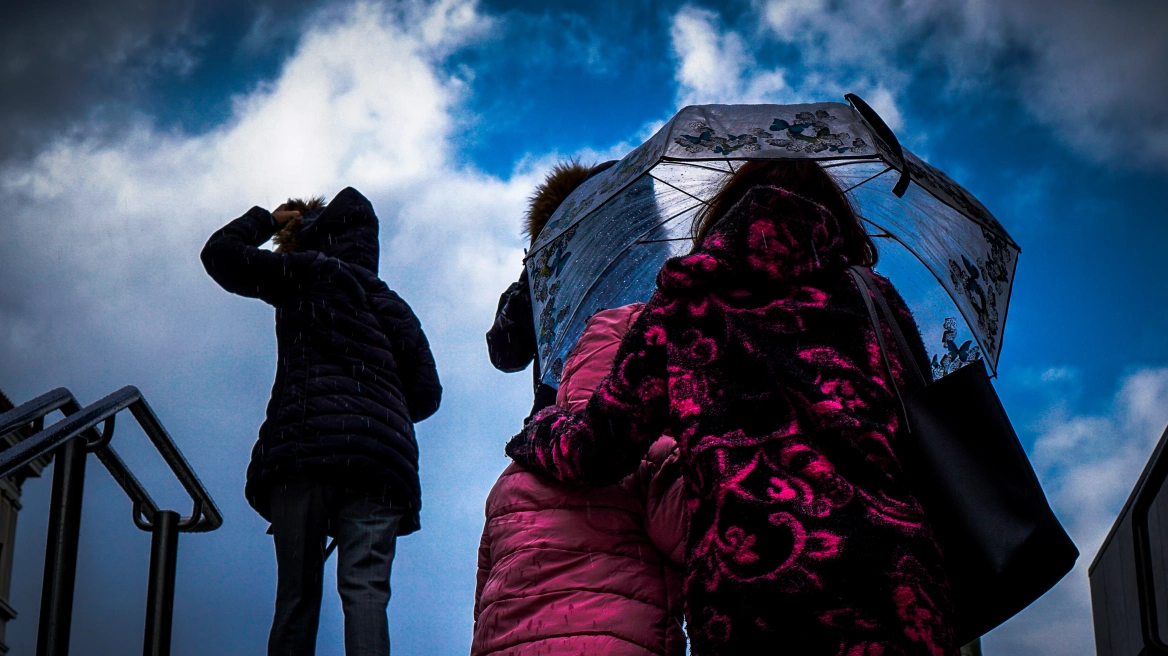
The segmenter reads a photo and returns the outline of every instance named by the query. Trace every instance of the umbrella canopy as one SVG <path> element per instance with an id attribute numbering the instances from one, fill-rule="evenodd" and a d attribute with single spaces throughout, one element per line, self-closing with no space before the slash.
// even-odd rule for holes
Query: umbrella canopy
<path id="1" fill-rule="evenodd" d="M 848 95 L 851 104 L 825 103 L 790 105 L 709 105 L 685 107 L 649 139 L 609 169 L 583 183 L 558 208 L 533 244 L 525 261 L 531 287 L 540 362 L 546 383 L 557 387 L 564 359 L 580 335 L 588 318 L 598 310 L 648 299 L 654 290 L 656 273 L 667 258 L 690 251 L 693 219 L 743 160 L 817 159 L 845 191 L 878 245 L 881 260 L 878 269 L 898 286 L 921 326 L 937 378 L 975 359 L 984 359 L 992 371 L 996 370 L 1019 247 L 977 199 L 939 170 L 902 148 L 880 117 L 857 96 Z"/>

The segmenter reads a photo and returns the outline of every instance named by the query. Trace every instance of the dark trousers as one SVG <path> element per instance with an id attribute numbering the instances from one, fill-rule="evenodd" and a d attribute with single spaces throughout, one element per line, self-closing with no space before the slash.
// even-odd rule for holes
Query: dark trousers
<path id="1" fill-rule="evenodd" d="M 389 581 L 399 525 L 407 510 L 381 499 L 336 486 L 307 483 L 280 484 L 271 493 L 272 526 L 278 567 L 278 582 L 275 614 L 268 644 L 268 656 L 314 656 L 321 600 L 325 542 L 329 532 L 337 538 L 337 578 L 344 616 L 345 652 L 347 656 L 386 656 L 390 653 L 387 612 L 390 593 Z"/>

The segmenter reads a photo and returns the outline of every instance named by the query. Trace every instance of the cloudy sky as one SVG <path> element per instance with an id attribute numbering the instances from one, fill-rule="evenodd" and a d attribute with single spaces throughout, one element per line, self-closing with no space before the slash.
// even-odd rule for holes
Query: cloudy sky
<path id="1" fill-rule="evenodd" d="M 1084 553 L 1079 566 L 1051 593 L 985 639 L 987 654 L 1093 654 L 1086 568 L 1168 418 L 1168 297 L 1163 259 L 1168 249 L 1163 193 L 1168 176 L 1168 6 L 1157 0 L 761 0 L 729 2 L 418 0 L 402 2 L 107 1 L 6 4 L 0 51 L 0 387 L 17 402 L 62 385 L 87 403 L 128 383 L 141 388 L 224 511 L 222 530 L 180 540 L 174 654 L 261 654 L 274 600 L 274 557 L 265 524 L 242 499 L 244 469 L 271 385 L 275 348 L 270 307 L 222 292 L 202 271 L 197 254 L 209 233 L 255 204 L 272 207 L 291 195 L 324 194 L 352 184 L 371 198 L 382 219 L 382 277 L 412 304 L 430 336 L 446 389 L 442 411 L 418 427 L 425 501 L 422 531 L 399 542 L 390 615 L 396 654 L 462 654 L 469 650 L 475 559 L 486 493 L 506 462 L 501 449 L 530 405 L 530 378 L 491 370 L 482 341 L 499 292 L 517 275 L 524 249 L 518 223 L 533 185 L 558 159 L 620 157 L 687 103 L 838 101 L 849 90 L 869 99 L 909 147 L 976 193 L 1023 247 L 997 385 L 1056 509 Z M 127 654 L 140 650 L 149 538 L 131 525 L 129 502 L 96 464 L 89 469 L 73 634 L 74 654 Z M 48 478 L 27 483 L 18 538 L 8 641 L 16 654 L 33 653 L 49 488 Z M 142 435 L 121 423 L 115 445 L 166 505 L 187 508 Z M 327 589 L 318 654 L 342 654 L 340 604 Z"/>

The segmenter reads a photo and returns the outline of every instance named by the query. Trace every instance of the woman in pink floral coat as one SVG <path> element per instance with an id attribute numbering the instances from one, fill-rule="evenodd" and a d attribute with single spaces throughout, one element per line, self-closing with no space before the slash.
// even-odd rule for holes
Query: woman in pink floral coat
<path id="1" fill-rule="evenodd" d="M 652 443 L 666 430 L 679 438 L 690 521 L 686 550 L 685 604 L 693 655 L 767 653 L 845 656 L 954 655 L 947 582 L 939 550 L 919 504 L 908 488 L 893 449 L 899 428 L 898 408 L 862 298 L 846 268 L 873 265 L 877 254 L 839 188 L 814 161 L 744 164 L 706 211 L 692 254 L 667 261 L 659 275 L 657 290 L 622 342 L 614 367 L 583 411 L 573 414 L 555 405 L 542 411 L 508 444 L 507 453 L 522 466 L 569 483 L 611 484 L 635 469 Z M 896 311 L 919 359 L 926 357 L 914 320 L 890 283 L 875 277 Z M 905 390 L 913 385 L 892 352 L 892 375 Z"/>

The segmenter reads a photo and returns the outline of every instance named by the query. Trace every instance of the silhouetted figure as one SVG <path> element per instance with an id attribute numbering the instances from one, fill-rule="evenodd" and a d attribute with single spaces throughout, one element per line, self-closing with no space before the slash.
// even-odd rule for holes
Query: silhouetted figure
<path id="1" fill-rule="evenodd" d="M 321 200 L 291 201 L 271 213 L 257 206 L 212 235 L 200 256 L 208 273 L 227 291 L 267 302 L 276 308 L 277 376 L 247 474 L 246 496 L 253 507 L 272 524 L 278 567 L 276 610 L 268 646 L 269 656 L 298 656 L 314 654 L 319 616 L 326 535 L 334 535 L 338 546 L 338 586 L 345 617 L 345 653 L 382 656 L 389 653 L 387 609 L 396 538 L 419 529 L 420 493 L 417 446 L 413 424 L 432 415 L 439 407 L 442 389 L 427 340 L 411 308 L 378 277 L 378 222 L 369 200 L 348 187 L 323 208 Z M 279 231 L 277 253 L 258 248 Z"/>

